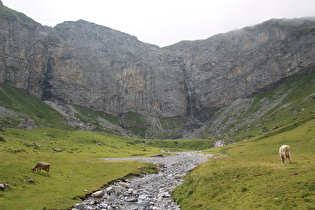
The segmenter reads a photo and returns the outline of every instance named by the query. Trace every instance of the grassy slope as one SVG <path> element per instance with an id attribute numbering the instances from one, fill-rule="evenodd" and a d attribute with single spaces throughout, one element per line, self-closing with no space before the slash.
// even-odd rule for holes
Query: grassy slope
<path id="1" fill-rule="evenodd" d="M 3 127 L 11 126 L 15 127 L 22 121 L 26 118 L 30 118 L 34 121 L 37 126 L 53 127 L 61 129 L 68 129 L 73 130 L 73 128 L 69 126 L 66 126 L 60 122 L 66 120 L 63 116 L 56 111 L 51 108 L 40 100 L 33 96 L 31 96 L 13 87 L 6 82 L 1 84 L 0 85 L 0 105 L 7 109 L 18 113 L 18 117 L 14 116 L 7 116 L 3 119 L 0 115 L 0 126 Z"/>
<path id="2" fill-rule="evenodd" d="M 0 84 L 0 105 L 17 113 L 19 117 L 7 116 L 2 121 L 2 127 L 16 127 L 24 118 L 29 117 L 40 127 L 51 127 L 31 130 L 2 129 L 0 135 L 4 137 L 7 142 L 0 142 L 0 182 L 10 183 L 10 190 L 0 192 L 0 209 L 25 208 L 39 209 L 44 206 L 48 208 L 66 208 L 78 202 L 76 195 L 84 195 L 83 188 L 90 192 L 111 180 L 124 176 L 130 173 L 140 173 L 143 164 L 135 163 L 111 163 L 99 161 L 99 157 L 119 157 L 142 156 L 160 153 L 158 147 L 167 150 L 199 150 L 212 146 L 211 140 L 149 140 L 133 139 L 93 132 L 75 131 L 72 127 L 66 126 L 61 123 L 65 118 L 38 99 L 11 87 L 8 83 Z M 239 126 L 233 134 L 233 139 L 242 139 L 245 135 L 257 136 L 250 140 L 230 146 L 208 151 L 229 154 L 228 158 L 215 159 L 201 166 L 188 177 L 186 184 L 175 191 L 175 196 L 184 208 L 207 208 L 209 199 L 215 207 L 221 207 L 222 203 L 227 207 L 237 204 L 244 208 L 256 208 L 260 205 L 270 208 L 285 207 L 285 202 L 289 202 L 288 206 L 311 207 L 310 202 L 314 202 L 314 183 L 308 179 L 314 171 L 309 162 L 314 160 L 314 139 L 306 135 L 314 136 L 314 120 L 310 121 L 314 115 L 314 74 L 307 76 L 297 76 L 293 78 L 293 83 L 281 86 L 269 92 L 253 96 L 253 102 L 248 112 L 241 115 L 235 125 L 247 118 L 253 118 L 256 112 L 261 110 L 264 101 L 271 101 L 281 95 L 286 94 L 285 98 L 260 118 L 255 119 L 249 125 Z M 293 162 L 298 157 L 300 161 L 288 166 L 279 165 L 277 150 L 280 145 L 285 143 L 290 144 L 293 150 Z M 292 197 L 286 198 L 281 193 L 282 188 L 276 188 L 277 184 L 282 183 L 286 187 L 287 179 L 296 188 L 301 184 L 300 194 L 296 193 L 292 195 L 298 198 L 296 202 Z M 52 171 L 50 175 L 32 173 L 29 169 L 39 161 L 46 161 L 52 163 Z M 96 112 L 77 106 L 81 118 L 92 124 L 97 118 L 102 117 L 102 113 Z M 111 116 L 104 117 L 114 124 L 118 124 L 118 119 Z M 261 203 L 253 192 L 258 192 L 265 198 Z M 27 182 L 29 176 L 37 182 L 33 185 Z M 244 199 L 239 205 L 240 196 L 252 201 L 246 203 Z M 61 153 L 53 152 L 53 148 L 63 149 Z M 253 157 L 252 148 L 260 148 Z M 38 199 L 45 200 L 46 203 L 36 203 Z M 291 191 L 295 188 L 286 188 L 286 191 Z M 269 130 L 265 135 L 262 130 Z M 262 183 L 269 183 L 264 188 Z M 311 143 L 307 143 L 307 139 L 311 139 Z M 167 122 L 168 127 L 173 122 Z M 165 119 L 159 121 L 163 124 Z M 300 145 L 306 145 L 304 149 Z"/>
<path id="3" fill-rule="evenodd" d="M 77 105 L 73 105 L 77 112 L 75 115 L 82 123 L 89 124 L 93 124 L 95 127 L 94 131 L 95 130 L 104 132 L 112 134 L 120 134 L 120 133 L 119 129 L 123 129 L 120 127 L 119 118 L 116 116 L 114 116 L 110 114 L 99 111 L 97 111 L 90 109 L 89 108 Z M 103 126 L 102 121 L 107 121 L 110 125 L 111 123 L 111 129 L 107 128 Z"/>
<path id="4" fill-rule="evenodd" d="M 6 141 L 0 141 L 0 182 L 8 183 L 11 189 L 0 192 L 0 209 L 40 209 L 44 207 L 51 209 L 51 208 L 62 209 L 68 208 L 80 201 L 77 196 L 84 196 L 84 194 L 100 188 L 104 184 L 112 180 L 123 177 L 131 173 L 138 174 L 145 170 L 154 171 L 151 165 L 147 164 L 130 161 L 126 162 L 108 162 L 100 161 L 99 158 L 116 157 L 146 156 L 160 153 L 160 149 L 145 146 L 141 144 L 142 141 L 116 136 L 106 134 L 81 131 L 66 132 L 61 130 L 48 128 L 29 130 L 7 129 L 1 130 L 1 135 Z M 51 165 L 51 171 L 49 175 L 44 171 L 40 174 L 31 171 L 31 168 L 39 161 L 49 162 Z M 35 180 L 35 184 L 32 184 L 27 181 L 29 177 Z M 53 148 L 62 149 L 62 152 L 54 152 Z"/>
<path id="5" fill-rule="evenodd" d="M 20 209 L 63 208 L 67 208 L 79 202 L 78 197 L 97 189 L 111 180 L 119 178 L 131 173 L 137 174 L 147 170 L 152 171 L 152 165 L 134 162 L 104 162 L 97 159 L 108 157 L 123 157 L 146 156 L 159 154 L 162 147 L 166 150 L 190 150 L 203 149 L 210 146 L 209 140 L 192 141 L 188 140 L 181 141 L 169 140 L 164 141 L 135 139 L 111 135 L 98 132 L 77 131 L 73 128 L 61 123 L 67 119 L 38 99 L 12 87 L 7 83 L 2 83 L 0 87 L 0 105 L 6 109 L 12 111 L 14 115 L 1 115 L 0 134 L 6 141 L 0 141 L 0 183 L 9 183 L 10 189 L 0 192 L 0 209 Z M 119 124 L 118 118 L 110 115 L 105 116 L 101 113 L 79 106 L 75 106 L 78 112 L 77 117 L 86 123 L 91 124 L 101 117 L 115 125 Z M 49 162 L 52 170 L 48 176 L 45 171 L 40 175 L 29 170 L 39 161 Z M 32 119 L 39 128 L 27 130 L 14 128 L 26 118 Z M 36 181 L 34 185 L 28 182 L 29 176 Z M 62 150 L 62 152 L 55 152 L 53 148 Z"/>
<path id="6" fill-rule="evenodd" d="M 314 119 L 298 126 L 289 125 L 287 131 L 285 128 L 282 133 L 276 130 L 270 133 L 239 143 L 221 148 L 210 149 L 205 152 L 210 153 L 222 154 L 199 166 L 185 178 L 185 183 L 177 188 L 174 192 L 173 198 L 178 201 L 183 209 L 228 209 L 232 208 L 243 209 L 255 209 L 259 208 L 268 209 L 315 209 L 315 181 L 314 177 L 315 169 L 315 121 Z M 280 163 L 278 152 L 279 147 L 284 144 L 291 145 L 292 157 L 292 164 L 285 165 Z"/>
<path id="7" fill-rule="evenodd" d="M 315 158 L 315 108 L 315 73 L 308 75 L 295 75 L 289 78 L 289 82 L 280 86 L 273 90 L 260 94 L 254 95 L 246 99 L 240 99 L 218 111 L 215 117 L 213 127 L 206 130 L 203 135 L 216 139 L 231 139 L 242 142 L 225 147 L 208 150 L 205 152 L 219 154 L 206 163 L 202 164 L 185 178 L 185 183 L 174 190 L 173 198 L 178 201 L 183 209 L 229 209 L 233 208 L 242 209 L 315 209 L 315 181 L 314 176 L 315 168 L 314 164 Z M 291 145 L 292 155 L 292 164 L 285 165 L 281 164 L 278 152 L 279 147 L 284 144 Z M 241 141 L 247 137 L 252 139 Z"/>
<path id="8" fill-rule="evenodd" d="M 315 139 L 314 120 L 310 120 L 314 115 L 314 78 L 314 73 L 311 77 L 296 76 L 296 81 L 288 85 L 282 86 L 272 91 L 251 97 L 254 101 L 249 110 L 238 116 L 234 125 L 228 125 L 223 132 L 230 138 L 231 134 L 236 141 L 248 136 L 256 136 L 255 138 L 227 147 L 208 150 L 207 153 L 219 153 L 222 154 L 202 165 L 186 177 L 186 183 L 175 190 L 174 196 L 180 203 L 184 209 L 236 208 L 240 209 L 259 208 L 271 209 L 286 208 L 297 208 L 301 209 L 314 208 L 315 197 L 314 166 Z M 161 141 L 153 140 L 144 145 L 143 140 L 131 139 L 89 132 L 79 132 L 61 123 L 65 118 L 36 98 L 25 94 L 4 83 L 0 85 L 0 105 L 18 113 L 18 117 L 8 116 L 1 120 L 1 127 L 16 127 L 23 118 L 30 117 L 38 126 L 51 127 L 32 130 L 1 129 L 0 135 L 7 141 L 0 141 L 0 182 L 9 183 L 11 189 L 0 192 L 0 209 L 16 209 L 67 208 L 75 203 L 79 202 L 77 196 L 85 194 L 84 189 L 90 192 L 99 188 L 102 184 L 130 173 L 139 173 L 143 170 L 152 170 L 151 165 L 144 169 L 145 164 L 130 162 L 107 162 L 99 161 L 99 157 L 120 157 L 149 155 L 158 153 L 159 149 L 150 147 L 145 145 L 161 146 L 165 149 L 201 149 L 209 145 L 209 141 L 171 140 Z M 289 165 L 279 164 L 278 149 L 282 144 L 289 144 L 292 148 L 293 163 Z M 277 99 L 282 94 L 288 94 L 286 98 L 266 113 L 263 117 L 255 118 L 256 111 L 261 109 L 265 101 Z M 31 172 L 30 168 L 39 161 L 46 161 L 52 164 L 51 172 L 48 176 L 45 172 L 39 174 Z M 0 7 L 0 16 L 6 14 L 8 18 L 2 18 L 1 21 L 17 20 L 24 24 L 20 14 L 5 7 Z M 102 115 L 93 111 L 92 118 L 88 119 L 84 113 L 92 114 L 82 107 L 79 118 L 90 123 Z M 160 120 L 161 124 L 166 127 L 173 124 L 178 127 L 178 121 Z M 147 129 L 141 127 L 129 130 L 135 133 L 144 135 Z M 239 126 L 246 118 L 254 118 L 250 124 Z M 118 125 L 118 119 L 110 115 L 108 121 Z M 30 176 L 35 180 L 35 184 L 31 184 L 26 181 Z M 51 148 L 62 148 L 62 153 L 54 152 Z M 273 130 L 275 126 L 280 127 L 266 134 L 261 134 L 265 130 Z M 225 123 L 231 121 L 231 115 L 226 115 Z"/>
<path id="9" fill-rule="evenodd" d="M 311 118 L 315 115 L 314 109 L 315 103 L 314 97 L 315 89 L 315 73 L 308 75 L 294 75 L 289 78 L 289 82 L 280 86 L 273 90 L 260 94 L 254 95 L 248 98 L 242 99 L 238 99 L 234 102 L 224 107 L 217 112 L 213 120 L 213 124 L 202 134 L 202 137 L 209 137 L 212 139 L 218 139 L 222 140 L 231 138 L 236 141 L 239 141 L 247 137 L 251 137 L 260 135 L 264 132 L 280 128 L 288 124 Z"/>
<path id="10" fill-rule="evenodd" d="M 8 110 L 14 111 L 17 115 L 5 116 L 6 117 L 0 115 L 0 127 L 17 127 L 25 118 L 29 118 L 33 120 L 38 127 L 51 127 L 61 129 L 75 130 L 70 126 L 66 126 L 62 123 L 68 120 L 59 113 L 43 102 L 35 97 L 27 94 L 22 91 L 12 87 L 8 82 L 4 83 L 0 84 L 0 105 Z M 179 137 L 181 132 L 189 119 L 183 116 L 168 117 L 155 117 L 145 116 L 138 113 L 131 112 L 127 112 L 123 118 L 127 126 L 126 130 L 136 136 L 143 138 L 160 138 L 162 139 L 170 137 Z M 95 111 L 86 107 L 77 105 L 73 105 L 76 111 L 75 117 L 89 127 L 94 127 L 94 131 L 105 132 L 111 134 L 121 134 L 126 132 L 122 128 L 118 117 L 99 111 Z"/>
<path id="11" fill-rule="evenodd" d="M 185 127 L 185 124 L 189 123 L 189 118 L 185 116 L 163 117 L 159 117 L 147 116 L 137 113 L 129 111 L 124 116 L 124 120 L 128 131 L 139 137 L 144 138 L 156 138 L 160 139 L 175 138 L 181 138 L 181 133 Z"/>
<path id="12" fill-rule="evenodd" d="M 160 154 L 160 146 L 167 150 L 189 150 L 204 149 L 210 140 L 191 141 L 187 140 L 180 141 L 168 140 L 164 141 L 135 139 L 95 132 L 81 131 L 67 131 L 51 128 L 30 129 L 32 130 L 7 128 L 1 130 L 0 134 L 6 141 L 0 141 L 0 182 L 8 183 L 11 189 L 0 192 L 0 209 L 40 209 L 44 207 L 49 209 L 53 208 L 62 209 L 70 207 L 76 203 L 80 202 L 78 197 L 97 189 L 112 180 L 123 177 L 128 174 L 138 174 L 144 171 L 154 171 L 151 164 L 140 163 L 131 161 L 105 162 L 98 158 L 123 157 L 146 156 Z M 31 171 L 31 168 L 39 161 L 49 162 L 51 165 L 51 171 L 49 175 L 44 171 L 40 174 Z M 29 177 L 35 180 L 35 184 L 32 184 L 27 181 Z M 55 152 L 52 148 L 61 149 L 63 152 Z"/>

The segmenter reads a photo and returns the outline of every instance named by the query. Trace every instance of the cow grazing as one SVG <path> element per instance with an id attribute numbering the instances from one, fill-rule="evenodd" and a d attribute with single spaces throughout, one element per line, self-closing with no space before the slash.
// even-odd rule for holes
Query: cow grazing
<path id="1" fill-rule="evenodd" d="M 290 147 L 287 145 L 282 145 L 279 150 L 279 153 L 282 163 L 286 163 L 287 158 L 289 161 L 289 163 L 291 163 L 290 156 Z"/>
<path id="2" fill-rule="evenodd" d="M 32 171 L 36 171 L 36 168 L 39 173 L 41 170 L 41 169 L 45 169 L 43 170 L 47 171 L 47 175 L 49 173 L 50 165 L 49 163 L 39 162 L 32 168 Z"/>

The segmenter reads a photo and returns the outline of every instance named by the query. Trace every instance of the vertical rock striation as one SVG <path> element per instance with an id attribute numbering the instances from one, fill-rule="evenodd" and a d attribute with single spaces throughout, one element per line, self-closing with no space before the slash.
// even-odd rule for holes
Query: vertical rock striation
<path id="1" fill-rule="evenodd" d="M 248 96 L 282 80 L 282 79 L 299 72 L 308 72 L 314 70 L 315 44 L 315 18 L 271 20 L 255 26 L 223 34 L 219 34 L 202 41 L 183 42 L 163 48 L 141 42 L 136 37 L 102 26 L 81 20 L 73 22 L 64 22 L 52 28 L 43 26 L 27 17 L 0 4 L 0 82 L 8 81 L 14 86 L 25 90 L 29 93 L 39 98 L 61 104 L 76 104 L 107 112 L 119 116 L 129 111 L 155 116 L 167 116 L 186 115 L 203 122 L 210 118 L 216 109 L 240 97 Z"/>

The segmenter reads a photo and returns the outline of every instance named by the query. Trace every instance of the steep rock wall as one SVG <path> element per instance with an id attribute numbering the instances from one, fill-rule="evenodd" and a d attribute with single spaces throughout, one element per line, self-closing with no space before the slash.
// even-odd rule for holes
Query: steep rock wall
<path id="1" fill-rule="evenodd" d="M 137 38 L 115 30 L 81 20 L 74 22 L 65 22 L 53 28 L 42 26 L 22 14 L 0 5 L 0 82 L 9 81 L 16 87 L 23 89 L 39 98 L 52 101 L 58 104 L 77 104 L 114 114 L 119 116 L 129 111 L 137 112 L 145 115 L 166 116 L 185 115 L 204 121 L 210 118 L 216 109 L 240 97 L 248 96 L 265 88 L 295 73 L 306 70 L 314 71 L 315 46 L 315 18 L 290 20 L 271 20 L 259 25 L 224 34 L 220 34 L 201 41 L 183 42 L 164 48 L 140 42 Z"/>
<path id="2" fill-rule="evenodd" d="M 193 99 L 194 115 L 200 114 L 204 115 L 203 110 L 213 107 L 220 107 L 233 101 L 234 99 L 248 96 L 300 71 L 314 71 L 315 41 L 315 29 L 314 20 L 301 19 L 293 20 L 284 20 L 271 20 L 257 26 L 244 28 L 244 29 L 214 36 L 206 40 L 187 43 L 184 42 L 168 47 L 168 50 L 176 53 L 177 58 L 181 58 L 179 61 L 193 91 L 194 101 Z"/>

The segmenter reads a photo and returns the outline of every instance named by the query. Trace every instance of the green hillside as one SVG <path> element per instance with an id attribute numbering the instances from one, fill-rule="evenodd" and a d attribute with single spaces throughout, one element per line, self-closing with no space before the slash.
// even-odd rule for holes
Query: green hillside
<path id="1" fill-rule="evenodd" d="M 228 142 L 232 140 L 238 143 L 218 148 L 213 148 L 203 152 L 217 155 L 205 163 L 200 165 L 185 178 L 185 183 L 174 190 L 173 198 L 180 204 L 182 209 L 311 209 L 315 209 L 315 181 L 314 177 L 315 169 L 315 116 L 315 73 L 308 75 L 295 75 L 287 79 L 283 84 L 272 90 L 243 99 L 239 99 L 219 110 L 212 120 L 212 125 L 208 127 L 202 135 L 213 140 L 222 140 Z M 292 164 L 281 164 L 278 152 L 280 146 L 286 144 L 291 146 Z"/>
<path id="2" fill-rule="evenodd" d="M 148 173 L 155 172 L 155 168 L 152 164 L 140 163 L 133 161 L 122 161 L 108 162 L 100 161 L 99 158 L 123 157 L 146 156 L 160 154 L 160 149 L 147 146 L 140 140 L 95 132 L 81 131 L 65 131 L 53 128 L 24 129 L 2 128 L 0 132 L 0 155 L 1 159 L 0 164 L 0 183 L 5 183 L 9 184 L 9 190 L 0 191 L 0 209 L 41 209 L 44 207 L 48 209 L 64 209 L 69 208 L 80 201 L 79 197 L 98 189 L 102 186 L 111 181 L 132 174 Z M 31 169 L 36 163 L 41 161 L 51 163 L 50 173 L 48 175 L 44 170 L 41 174 L 32 172 Z M 34 184 L 27 182 L 30 176 L 35 182 Z"/>
<path id="3" fill-rule="evenodd" d="M 272 90 L 246 98 L 238 99 L 217 111 L 213 119 L 211 119 L 211 125 L 201 134 L 200 138 L 209 138 L 215 140 L 227 140 L 240 141 L 264 134 L 274 130 L 280 129 L 289 124 L 307 122 L 315 116 L 315 73 L 307 75 L 295 75 L 288 78 L 283 82 L 283 84 Z"/>
<path id="4" fill-rule="evenodd" d="M 314 108 L 315 102 L 315 73 L 307 75 L 296 75 L 289 78 L 275 89 L 243 99 L 239 99 L 220 109 L 212 120 L 212 124 L 202 134 L 203 139 L 168 139 L 170 140 L 129 138 L 111 134 L 121 132 L 120 121 L 117 117 L 72 104 L 76 111 L 75 116 L 80 122 L 93 127 L 93 131 L 83 131 L 69 125 L 68 119 L 40 100 L 12 87 L 7 83 L 0 84 L 0 158 L 0 182 L 10 184 L 9 190 L 0 191 L 0 209 L 17 209 L 68 208 L 80 201 L 78 197 L 98 189 L 104 184 L 127 175 L 156 171 L 151 164 L 132 162 L 103 162 L 98 158 L 146 156 L 160 154 L 162 149 L 172 151 L 203 150 L 211 147 L 215 140 L 235 141 L 239 143 L 203 151 L 207 153 L 216 154 L 214 158 L 199 166 L 185 178 L 185 183 L 174 191 L 173 198 L 180 203 L 182 209 L 205 209 L 224 208 L 254 209 L 258 208 L 269 209 L 295 208 L 304 209 L 313 209 L 315 198 L 314 192 L 315 130 Z M 127 113 L 124 119 L 128 132 L 132 132 L 135 123 L 143 130 L 134 131 L 141 133 L 146 129 L 153 133 L 160 130 L 147 127 L 149 117 L 134 113 Z M 186 122 L 186 118 L 178 116 L 171 119 L 160 118 L 157 127 L 162 128 L 161 136 L 168 133 L 174 136 Z M 292 164 L 282 165 L 278 156 L 278 149 L 283 144 L 291 145 L 292 152 Z M 33 173 L 30 169 L 39 161 L 49 162 L 52 166 L 50 175 Z M 26 118 L 34 121 L 36 129 L 16 129 Z M 35 185 L 27 181 L 29 177 L 35 180 Z M 167 126 L 172 130 L 163 130 Z M 111 125 L 104 129 L 103 125 Z M 43 200 L 39 204 L 36 200 Z"/>
<path id="5" fill-rule="evenodd" d="M 41 127 L 49 127 L 63 129 L 74 129 L 61 123 L 66 120 L 62 115 L 53 109 L 37 98 L 28 94 L 27 94 L 22 91 L 12 87 L 8 82 L 4 83 L 0 84 L 0 106 L 2 106 L 0 120 L 0 127 L 17 127 L 24 119 L 28 118 L 33 120 L 36 126 Z"/>
<path id="6" fill-rule="evenodd" d="M 119 132 L 118 128 L 119 121 L 117 117 L 80 106 L 72 105 L 76 110 L 76 118 L 87 125 L 93 125 L 95 131 L 81 131 L 74 127 L 67 125 L 68 119 L 37 98 L 26 94 L 22 91 L 12 87 L 9 83 L 2 83 L 0 87 L 0 173 L 0 183 L 9 183 L 9 189 L 0 192 L 0 209 L 64 209 L 69 208 L 80 201 L 80 198 L 113 180 L 124 177 L 130 174 L 136 174 L 157 172 L 152 164 L 140 163 L 133 161 L 122 161 L 108 162 L 100 161 L 99 158 L 147 156 L 161 154 L 161 146 L 165 149 L 172 149 L 183 150 L 206 148 L 211 146 L 208 140 L 199 140 L 197 144 L 188 140 L 177 143 L 172 142 L 168 145 L 154 144 L 155 140 L 149 140 L 130 138 L 109 134 Z M 39 161 L 51 163 L 51 170 L 49 174 L 45 172 L 40 174 L 32 172 L 31 168 Z M 16 129 L 26 119 L 34 120 L 34 129 Z M 103 128 L 101 123 L 111 124 L 112 129 Z M 35 184 L 27 182 L 30 177 L 34 180 Z"/>
<path id="7" fill-rule="evenodd" d="M 218 154 L 205 163 L 200 165 L 185 178 L 184 184 L 176 188 L 172 197 L 181 205 L 182 209 L 315 209 L 315 181 L 314 177 L 315 169 L 315 118 L 299 126 L 291 127 L 291 125 L 285 126 L 283 132 L 273 131 L 240 143 L 218 148 L 206 150 L 205 153 Z M 291 145 L 292 164 L 282 164 L 278 154 L 279 147 L 284 144 Z"/>
<path id="8" fill-rule="evenodd" d="M 66 105 L 76 112 L 74 113 L 75 119 L 68 119 L 60 113 L 42 101 L 35 97 L 27 94 L 22 91 L 12 87 L 8 82 L 0 84 L 0 127 L 18 127 L 19 124 L 27 119 L 33 120 L 37 127 L 48 127 L 71 130 L 75 129 L 95 131 L 118 135 L 126 135 L 144 138 L 157 138 L 161 139 L 174 138 L 181 138 L 181 133 L 190 119 L 186 116 L 162 117 L 147 116 L 133 112 L 128 112 L 121 116 L 121 118 L 101 111 L 96 111 L 83 106 L 73 104 Z M 75 120 L 75 123 L 71 122 L 71 120 Z"/>
<path id="9" fill-rule="evenodd" d="M 223 147 L 210 149 L 204 152 L 216 155 L 206 163 L 200 165 L 185 178 L 185 183 L 174 190 L 173 198 L 180 204 L 182 209 L 311 209 L 315 209 L 315 181 L 314 176 L 315 168 L 314 163 L 315 157 L 315 73 L 308 75 L 295 75 L 289 78 L 275 89 L 243 99 L 239 99 L 219 110 L 212 120 L 212 124 L 201 134 L 213 140 L 223 140 L 227 143 L 232 140 L 238 143 Z M 280 146 L 285 144 L 291 145 L 292 164 L 281 164 L 278 152 Z"/>

